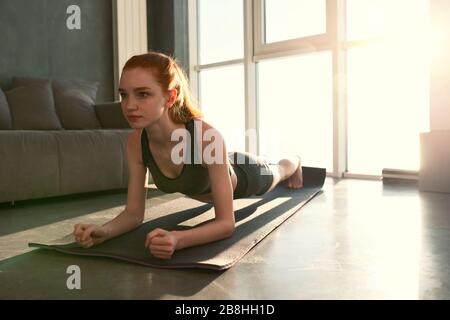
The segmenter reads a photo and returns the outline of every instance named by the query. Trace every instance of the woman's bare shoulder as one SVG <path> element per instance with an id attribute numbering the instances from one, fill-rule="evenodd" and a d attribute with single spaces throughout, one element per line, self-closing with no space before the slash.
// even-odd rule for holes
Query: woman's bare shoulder
<path id="1" fill-rule="evenodd" d="M 128 134 L 127 143 L 127 147 L 128 151 L 135 155 L 137 159 L 141 159 L 141 135 L 143 130 L 141 129 L 134 129 L 133 131 Z"/>
<path id="2" fill-rule="evenodd" d="M 139 145 L 140 147 L 141 136 L 143 129 L 135 129 L 129 133 L 128 136 L 127 143 L 132 144 L 132 146 Z"/>

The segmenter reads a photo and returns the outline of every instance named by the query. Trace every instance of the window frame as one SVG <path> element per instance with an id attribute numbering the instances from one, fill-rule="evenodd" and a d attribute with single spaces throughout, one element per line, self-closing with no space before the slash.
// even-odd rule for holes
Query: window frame
<path id="1" fill-rule="evenodd" d="M 254 56 L 255 62 L 266 58 L 270 58 L 288 55 L 294 55 L 332 49 L 331 48 L 333 24 L 333 12 L 335 0 L 326 0 L 326 33 L 314 35 L 304 37 L 269 43 L 265 43 L 265 11 L 264 0 L 254 0 L 254 35 Z"/>

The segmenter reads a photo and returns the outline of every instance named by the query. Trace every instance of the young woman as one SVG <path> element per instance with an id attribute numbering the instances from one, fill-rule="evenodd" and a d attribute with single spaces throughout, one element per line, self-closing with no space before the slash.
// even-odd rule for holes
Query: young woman
<path id="1" fill-rule="evenodd" d="M 137 227 L 143 222 L 147 192 L 145 187 L 147 167 L 157 187 L 164 192 L 180 192 L 192 198 L 213 204 L 215 211 L 215 221 L 187 230 L 179 231 L 156 229 L 147 234 L 145 245 L 153 256 L 163 259 L 170 259 L 175 250 L 202 244 L 226 238 L 233 233 L 235 225 L 233 205 L 233 199 L 264 194 L 271 191 L 280 182 L 287 179 L 289 188 L 301 188 L 303 184 L 300 158 L 294 157 L 282 159 L 276 164 L 270 164 L 263 159 L 249 153 L 227 152 L 225 143 L 220 133 L 210 124 L 202 119 L 202 114 L 195 106 L 183 71 L 171 57 L 155 52 L 134 56 L 127 61 L 122 72 L 119 91 L 121 98 L 122 112 L 134 130 L 128 137 L 126 154 L 129 170 L 129 180 L 127 200 L 125 210 L 116 217 L 102 226 L 87 224 L 77 224 L 74 228 L 75 239 L 82 247 L 90 247 L 129 231 Z M 181 137 L 186 147 L 179 148 L 181 143 L 173 138 L 175 132 L 185 132 Z M 201 156 L 208 153 L 214 160 Z"/>

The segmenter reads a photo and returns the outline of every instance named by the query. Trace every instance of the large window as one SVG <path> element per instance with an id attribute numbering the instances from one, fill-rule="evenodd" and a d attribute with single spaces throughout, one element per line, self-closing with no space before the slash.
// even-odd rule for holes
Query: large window
<path id="1" fill-rule="evenodd" d="M 208 119 L 224 132 L 229 149 L 250 149 L 245 143 L 245 130 L 257 129 L 257 152 L 274 160 L 285 155 L 298 154 L 302 157 L 305 165 L 323 167 L 333 176 L 352 175 L 380 175 L 383 168 L 419 170 L 419 132 L 428 130 L 429 110 L 429 41 L 428 36 L 429 0 L 190 0 L 196 7 L 189 18 L 197 24 L 197 40 L 190 44 L 196 47 L 193 69 L 199 78 L 197 90 L 201 105 Z"/>
<path id="2" fill-rule="evenodd" d="M 410 48 L 404 48 L 400 46 L 379 44 L 370 44 L 351 48 L 348 54 L 348 172 L 378 175 L 383 168 L 390 168 L 410 170 L 419 170 L 419 131 L 426 131 L 429 122 L 428 97 L 428 69 L 424 59 Z"/>
<path id="3" fill-rule="evenodd" d="M 324 167 L 333 172 L 333 93 L 331 45 L 327 36 L 327 2 L 323 0 L 264 0 L 256 2 L 256 10 L 261 13 L 255 21 L 256 33 L 263 37 L 254 39 L 255 53 L 255 60 L 257 68 L 257 105 L 259 136 L 259 152 L 270 159 L 276 160 L 286 156 L 296 154 L 301 156 L 303 165 Z M 282 52 L 297 48 L 304 51 L 287 55 Z"/>
<path id="4" fill-rule="evenodd" d="M 244 85 L 243 68 L 242 64 L 234 64 L 221 67 L 210 68 L 203 70 L 200 74 L 200 99 L 205 119 L 220 131 L 226 139 L 226 146 L 229 151 L 236 150 L 245 151 L 245 124 Z"/>
<path id="5" fill-rule="evenodd" d="M 225 139 L 228 151 L 245 151 L 245 138 L 246 130 L 245 126 L 244 79 L 243 61 L 244 53 L 243 25 L 244 21 L 243 13 L 244 11 L 243 0 L 198 0 L 197 4 L 198 20 L 198 63 L 197 68 L 199 76 L 199 87 L 198 94 L 201 108 L 205 116 L 205 120 L 210 123 L 221 132 Z"/>
<path id="6" fill-rule="evenodd" d="M 332 115 L 332 78 L 331 53 L 324 52 L 266 60 L 259 62 L 258 71 L 258 96 L 260 153 L 270 159 L 276 160 L 286 155 L 299 154 L 302 158 L 302 164 L 323 167 L 332 169 L 333 156 L 332 135 L 333 122 Z"/>
<path id="7" fill-rule="evenodd" d="M 429 116 L 429 59 L 426 33 L 428 26 L 428 0 L 347 0 L 347 37 L 348 121 L 348 171 L 354 173 L 380 175 L 383 168 L 419 170 L 419 132 L 428 130 Z"/>
<path id="8" fill-rule="evenodd" d="M 199 43 L 199 61 L 202 65 L 243 58 L 244 54 L 243 45 L 243 0 L 198 0 L 198 7 Z"/>

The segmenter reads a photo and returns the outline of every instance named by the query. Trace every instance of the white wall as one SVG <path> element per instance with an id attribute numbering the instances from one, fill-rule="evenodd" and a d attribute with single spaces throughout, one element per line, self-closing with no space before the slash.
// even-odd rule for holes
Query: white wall
<path id="1" fill-rule="evenodd" d="M 437 51 L 434 56 L 433 60 L 431 73 L 430 104 L 430 131 L 446 130 L 450 130 L 450 0 L 430 0 L 432 21 L 434 34 L 436 35 L 435 43 Z"/>
<path id="2" fill-rule="evenodd" d="M 426 133 L 421 133 L 420 137 L 421 153 L 421 163 L 419 175 L 419 190 L 423 191 L 440 192 L 450 193 L 450 85 L 450 0 L 430 0 L 430 5 L 434 39 L 434 50 L 431 73 L 430 94 L 430 132 Z"/>
<path id="3" fill-rule="evenodd" d="M 114 44 L 115 48 L 114 54 L 115 58 L 114 64 L 115 88 L 115 98 L 118 99 L 117 87 L 122 69 L 127 60 L 134 55 L 140 54 L 148 52 L 147 37 L 147 17 L 146 0 L 114 0 L 113 5 Z"/>

